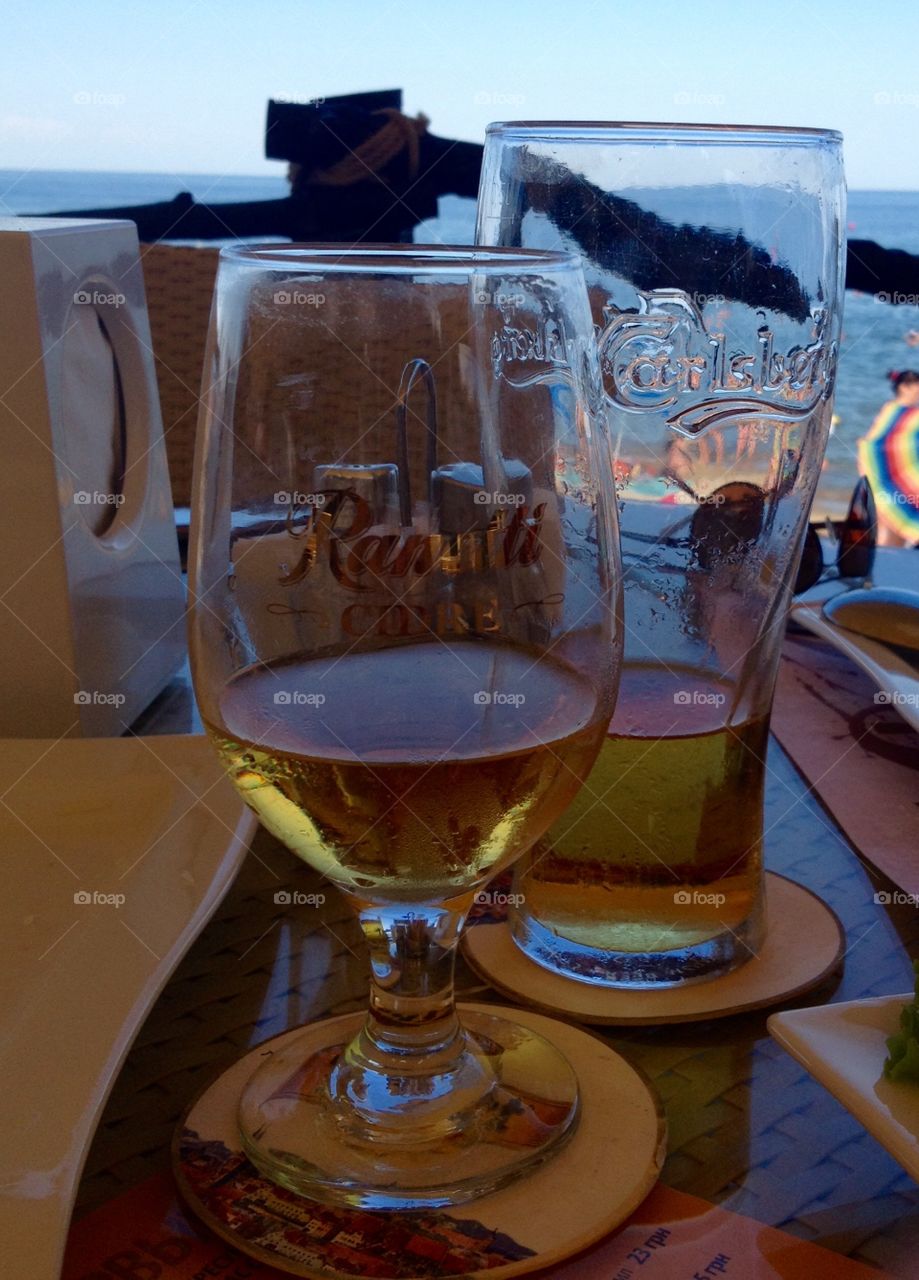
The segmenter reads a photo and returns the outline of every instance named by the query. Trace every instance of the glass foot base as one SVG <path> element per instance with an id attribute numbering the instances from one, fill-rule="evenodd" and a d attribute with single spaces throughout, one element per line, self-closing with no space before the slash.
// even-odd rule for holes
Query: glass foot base
<path id="1" fill-rule="evenodd" d="M 518 913 L 512 923 L 513 939 L 525 955 L 543 967 L 566 978 L 605 987 L 636 989 L 657 989 L 689 985 L 718 978 L 737 969 L 758 954 L 765 939 L 765 916 L 760 909 L 734 930 L 727 929 L 711 938 L 666 950 L 638 952 L 601 949 L 585 945 L 558 935 L 533 917 Z"/>
<path id="2" fill-rule="evenodd" d="M 406 1210 L 453 1205 L 498 1189 L 552 1156 L 574 1132 L 578 1113 L 578 1080 L 564 1055 L 547 1040 L 521 1025 L 476 1011 L 461 1010 L 466 1046 L 446 1076 L 410 1073 L 372 1080 L 361 1096 L 348 1087 L 349 1037 L 359 1034 L 365 1015 L 313 1025 L 282 1050 L 272 1053 L 246 1084 L 240 1100 L 238 1118 L 245 1153 L 265 1177 L 303 1196 L 328 1203 L 374 1209 Z M 346 1088 L 334 1097 L 328 1085 L 344 1075 Z M 373 1112 L 379 1111 L 385 1122 L 374 1131 Z M 374 1085 L 387 1096 L 372 1097 Z"/>

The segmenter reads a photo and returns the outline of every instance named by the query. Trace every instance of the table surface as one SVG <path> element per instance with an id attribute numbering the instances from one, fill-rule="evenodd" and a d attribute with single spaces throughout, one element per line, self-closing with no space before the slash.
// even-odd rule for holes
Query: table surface
<path id="1" fill-rule="evenodd" d="M 698 1024 L 602 1031 L 603 1036 L 655 1082 L 669 1121 L 669 1153 L 662 1175 L 663 1182 L 901 1276 L 919 1273 L 919 1188 L 857 1122 L 766 1033 L 767 1010 Z M 235 884 L 168 984 L 137 1037 L 99 1125 L 79 1189 L 76 1214 L 81 1215 L 168 1165 L 172 1129 L 191 1100 L 213 1077 L 256 1043 L 309 1020 L 360 1008 L 366 1001 L 367 965 L 358 928 L 343 898 L 323 882 L 324 906 L 292 909 L 274 902 L 276 893 L 294 888 L 309 892 L 319 887 L 319 877 L 260 829 Z M 919 911 L 908 905 L 878 906 L 874 894 L 893 885 L 857 855 L 774 739 L 767 758 L 766 865 L 806 885 L 830 903 L 845 927 L 847 949 L 842 973 L 796 1003 L 803 1005 L 898 993 L 912 988 L 911 956 L 919 957 Z M 199 724 L 184 673 L 134 727 L 144 733 L 198 731 Z M 465 996 L 501 1001 L 459 960 L 457 989 Z"/>

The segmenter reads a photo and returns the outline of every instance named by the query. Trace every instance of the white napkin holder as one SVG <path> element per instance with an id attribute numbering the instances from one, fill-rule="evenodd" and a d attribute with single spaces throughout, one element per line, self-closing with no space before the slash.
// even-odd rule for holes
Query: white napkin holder
<path id="1" fill-rule="evenodd" d="M 130 222 L 0 217 L 0 544 L 5 552 L 0 558 L 0 738 L 120 735 L 171 679 L 184 659 L 184 595 L 136 231 Z"/>

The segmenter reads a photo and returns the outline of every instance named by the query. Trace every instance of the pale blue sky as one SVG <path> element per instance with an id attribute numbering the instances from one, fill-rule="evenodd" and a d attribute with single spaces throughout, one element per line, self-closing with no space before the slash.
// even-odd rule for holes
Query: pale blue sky
<path id="1" fill-rule="evenodd" d="M 87 169 L 254 174 L 281 173 L 280 165 L 263 160 L 264 103 L 272 94 L 300 100 L 369 88 L 403 87 L 408 111 L 425 110 L 434 132 L 479 141 L 493 118 L 676 120 L 826 126 L 843 130 L 850 187 L 919 190 L 919 6 L 912 0 L 870 4 L 851 0 L 735 0 L 425 0 L 265 0 L 260 4 L 229 0 L 6 0 L 0 50 L 0 168 Z"/>

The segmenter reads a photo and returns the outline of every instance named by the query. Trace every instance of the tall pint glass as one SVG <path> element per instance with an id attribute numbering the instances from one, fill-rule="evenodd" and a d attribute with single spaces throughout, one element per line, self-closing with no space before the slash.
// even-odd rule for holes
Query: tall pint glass
<path id="1" fill-rule="evenodd" d="M 480 192 L 477 240 L 484 245 L 577 249 L 583 259 L 597 332 L 620 504 L 625 592 L 625 662 L 617 705 L 602 753 L 576 802 L 518 866 L 513 930 L 518 945 L 537 962 L 574 978 L 605 985 L 654 987 L 703 980 L 731 970 L 755 954 L 764 939 L 763 798 L 768 725 L 786 613 L 830 425 L 842 295 L 844 187 L 840 135 L 825 130 L 681 125 L 509 123 L 489 127 Z"/>

